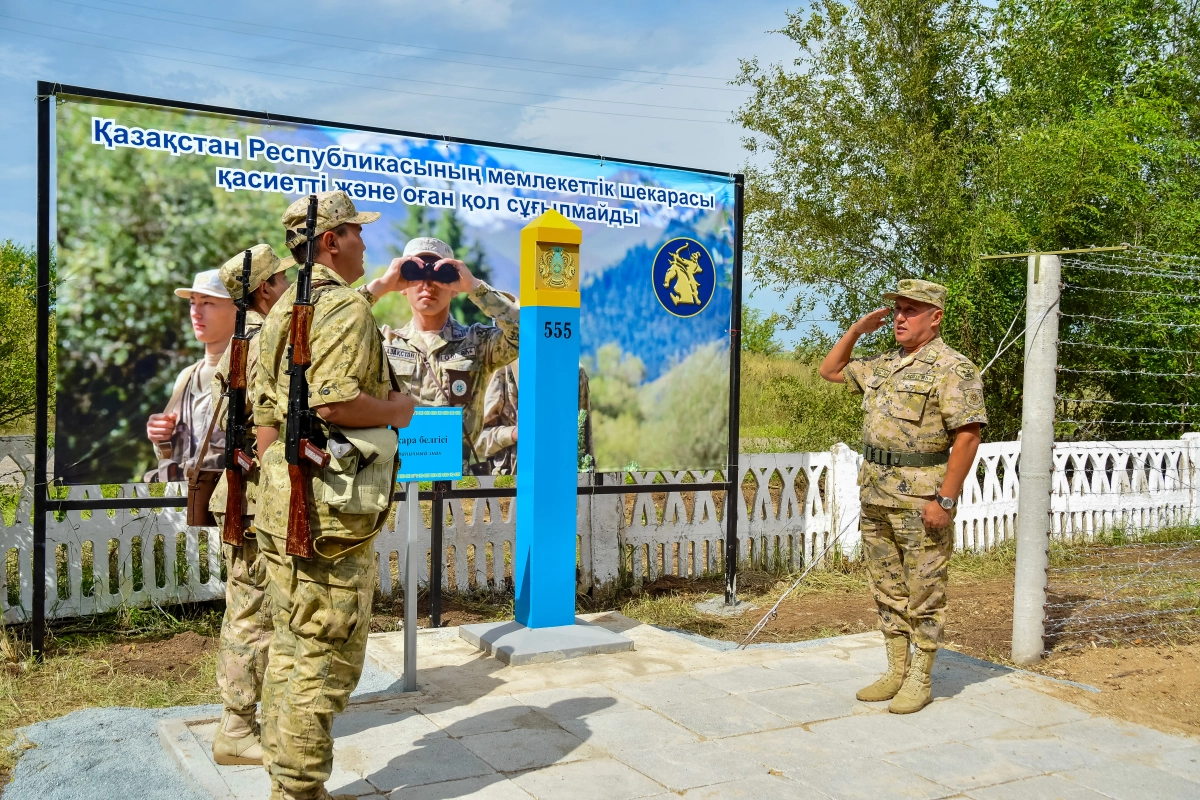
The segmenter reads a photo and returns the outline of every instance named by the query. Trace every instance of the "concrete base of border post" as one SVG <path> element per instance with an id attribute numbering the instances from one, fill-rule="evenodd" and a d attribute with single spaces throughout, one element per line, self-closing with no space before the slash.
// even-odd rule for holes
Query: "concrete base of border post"
<path id="1" fill-rule="evenodd" d="M 1019 664 L 1032 664 L 1041 660 L 1045 648 L 1044 632 L 1049 539 L 1051 524 L 1051 495 L 1053 488 L 1053 454 L 1061 262 L 1058 256 L 1040 254 L 1028 257 L 1027 306 L 1020 468 L 1020 482 L 1016 536 L 1017 547 L 1014 592 L 1014 611 L 1012 641 L 1012 660 Z"/>

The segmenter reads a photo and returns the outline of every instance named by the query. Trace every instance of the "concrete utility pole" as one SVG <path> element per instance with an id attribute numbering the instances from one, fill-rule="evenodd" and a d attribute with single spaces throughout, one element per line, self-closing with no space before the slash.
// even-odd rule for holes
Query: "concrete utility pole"
<path id="1" fill-rule="evenodd" d="M 1032 664 L 1041 660 L 1044 649 L 1044 625 L 1053 474 L 1054 425 L 1061 269 L 1059 255 L 1033 254 L 1028 257 L 1027 303 L 1021 444 L 1019 471 L 1020 482 L 1016 537 L 1017 543 L 1012 641 L 1012 660 L 1020 664 Z"/>

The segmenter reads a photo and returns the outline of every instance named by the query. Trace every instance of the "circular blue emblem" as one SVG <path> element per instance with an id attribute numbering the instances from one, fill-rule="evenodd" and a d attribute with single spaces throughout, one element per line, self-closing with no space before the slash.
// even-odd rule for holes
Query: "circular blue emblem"
<path id="1" fill-rule="evenodd" d="M 652 264 L 652 282 L 657 299 L 667 312 L 678 317 L 692 317 L 703 311 L 712 298 L 716 283 L 716 273 L 711 254 L 695 239 L 681 237 L 670 240 L 659 249 Z"/>

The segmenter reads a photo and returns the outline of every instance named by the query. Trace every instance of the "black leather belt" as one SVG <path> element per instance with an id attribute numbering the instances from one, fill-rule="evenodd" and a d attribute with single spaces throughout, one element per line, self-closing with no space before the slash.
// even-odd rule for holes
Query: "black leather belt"
<path id="1" fill-rule="evenodd" d="M 887 466 L 929 467 L 947 464 L 949 456 L 949 451 L 930 453 L 904 452 L 889 451 L 869 446 L 865 446 L 863 451 L 864 459 L 869 462 Z"/>

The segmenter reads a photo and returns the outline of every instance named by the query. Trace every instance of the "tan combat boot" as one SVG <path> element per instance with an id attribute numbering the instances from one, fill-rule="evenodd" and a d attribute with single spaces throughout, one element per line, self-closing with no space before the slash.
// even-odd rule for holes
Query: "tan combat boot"
<path id="1" fill-rule="evenodd" d="M 885 646 L 888 663 L 887 669 L 880 679 L 856 693 L 857 700 L 867 702 L 878 702 L 892 699 L 900 689 L 904 681 L 909 661 L 909 643 L 907 637 L 902 635 L 885 633 Z"/>
<path id="2" fill-rule="evenodd" d="M 225 709 L 213 740 L 213 760 L 220 765 L 260 765 L 264 762 L 258 727 L 253 711 L 244 714 Z"/>
<path id="3" fill-rule="evenodd" d="M 914 653 L 912 663 L 902 687 L 890 704 L 888 709 L 891 713 L 906 714 L 919 711 L 931 702 L 931 674 L 937 650 L 928 651 L 917 648 Z"/>

